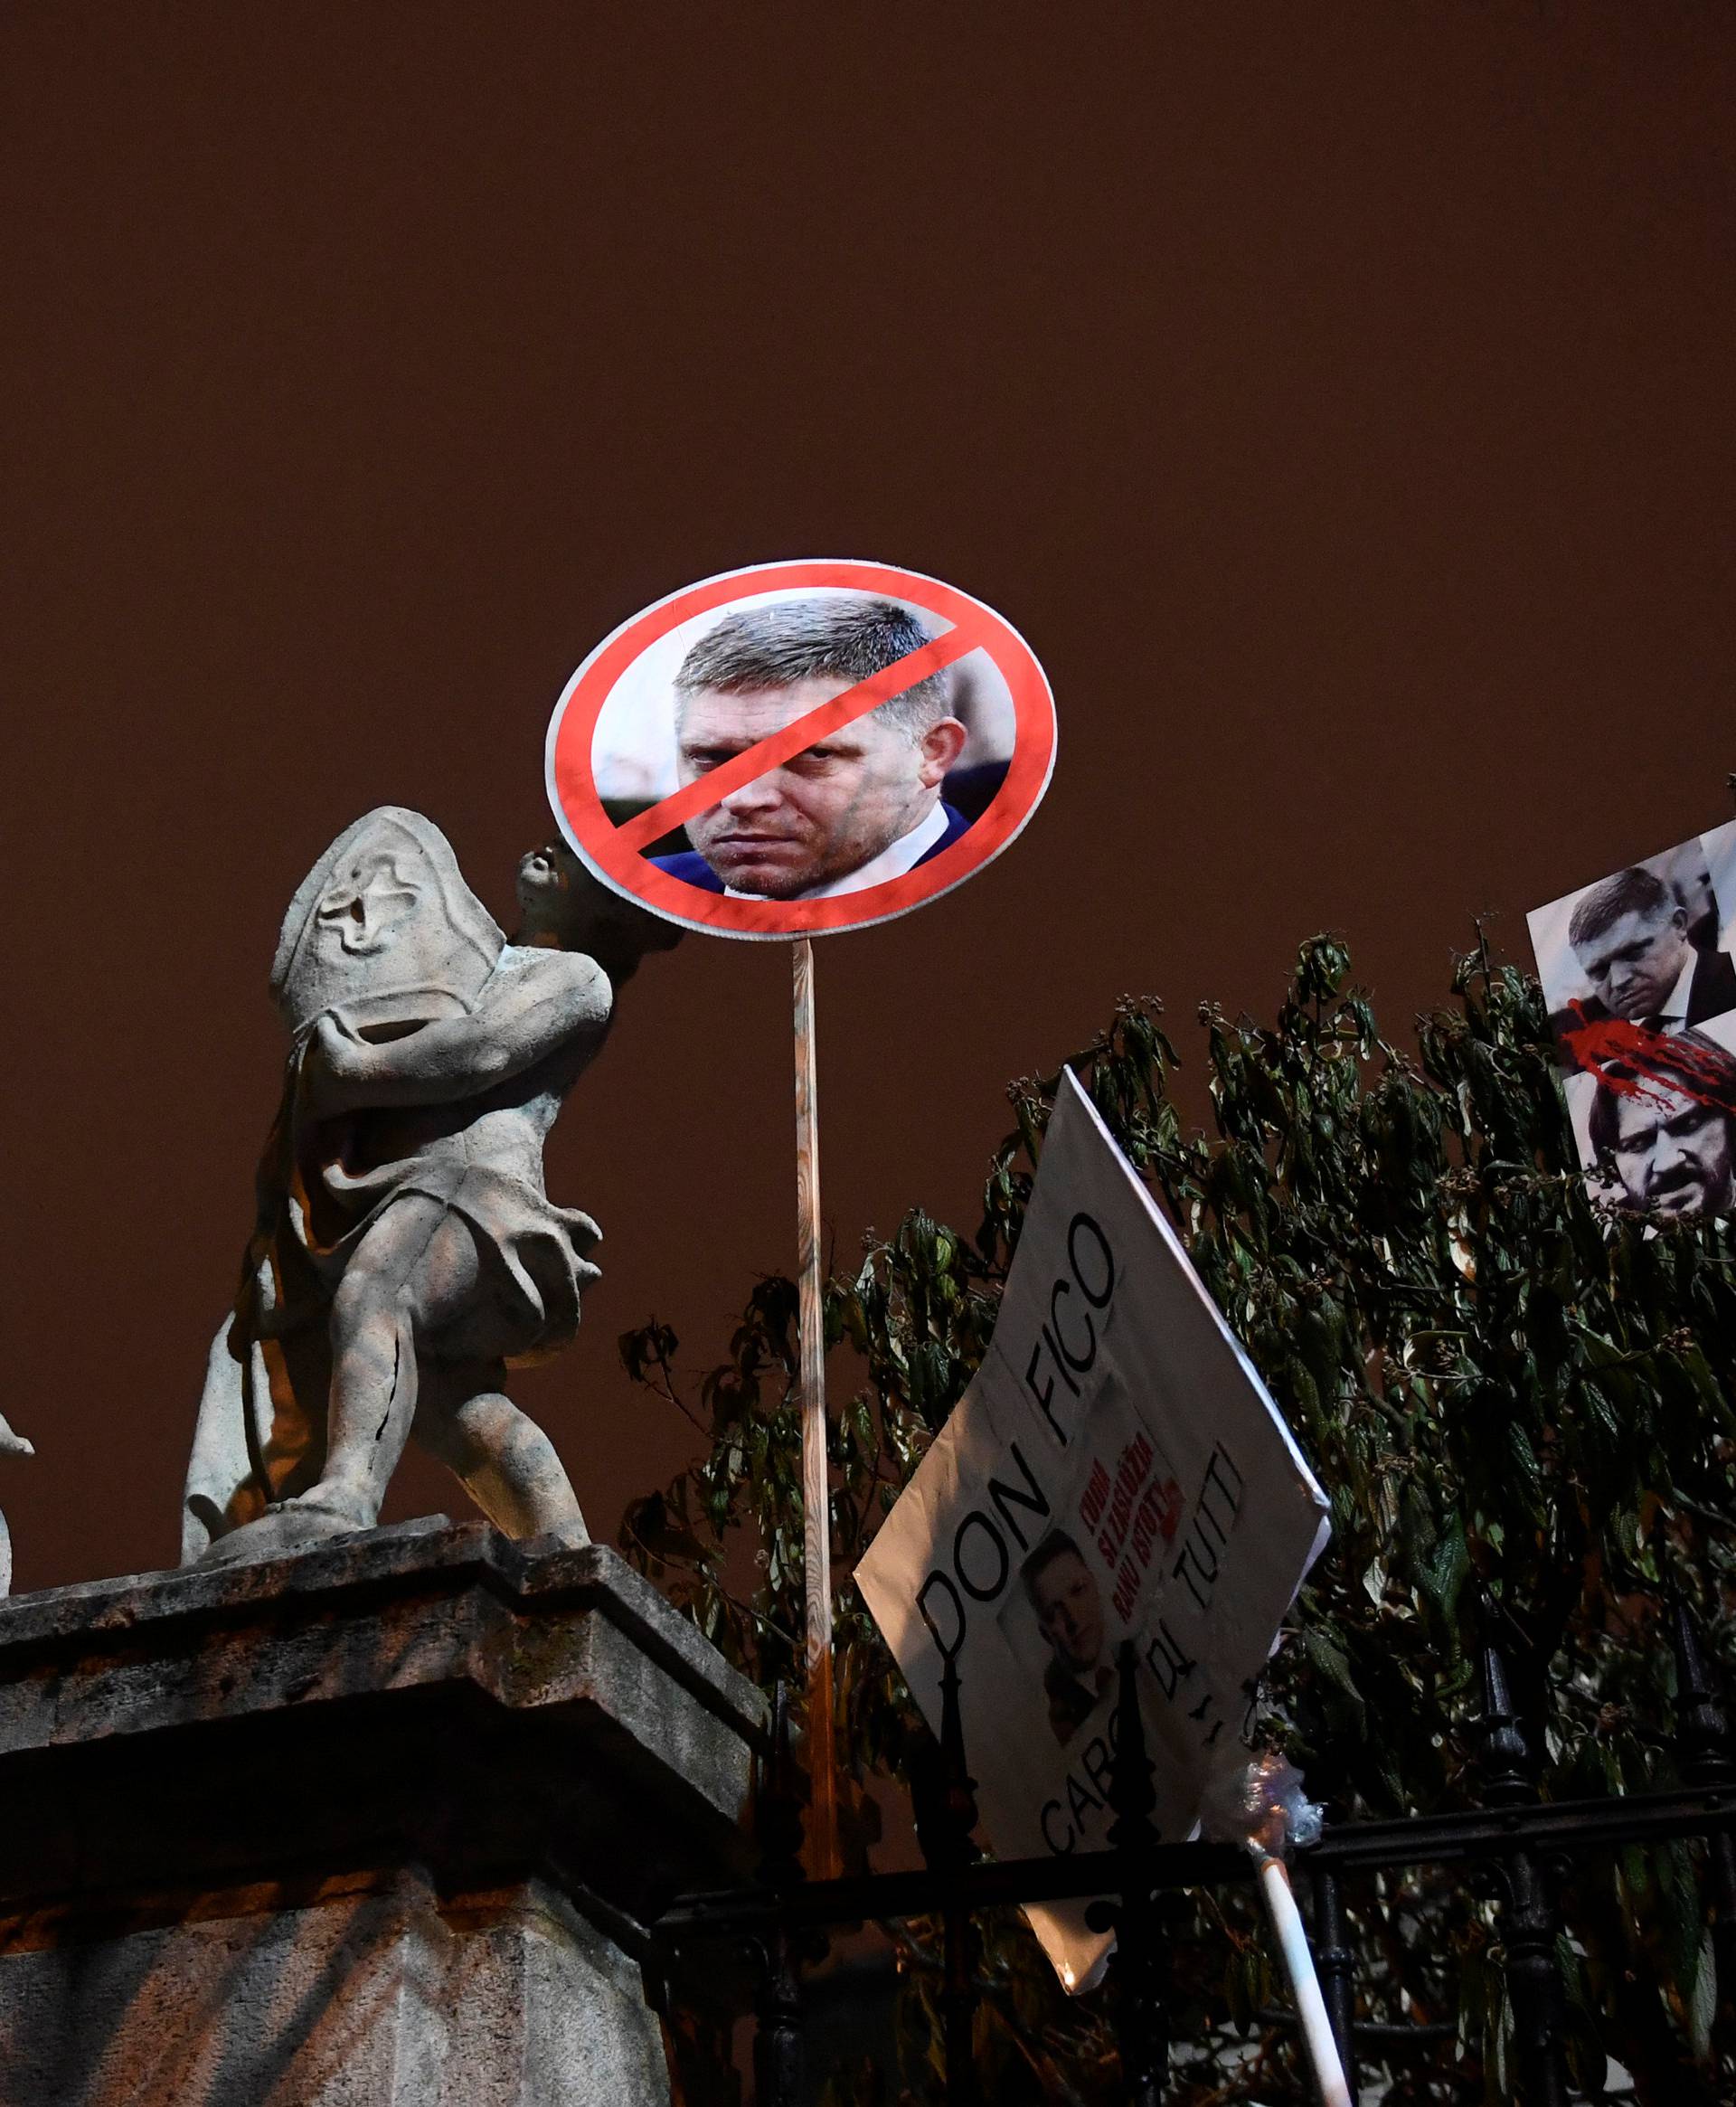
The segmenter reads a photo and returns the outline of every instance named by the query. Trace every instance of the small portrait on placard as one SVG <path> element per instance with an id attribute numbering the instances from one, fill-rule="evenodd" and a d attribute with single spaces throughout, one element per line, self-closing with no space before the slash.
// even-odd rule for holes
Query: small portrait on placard
<path id="1" fill-rule="evenodd" d="M 1047 1534 L 1020 1564 L 1016 1594 L 1002 1618 L 1004 1628 L 1011 1616 L 1040 1635 L 1040 1648 L 1027 1643 L 1017 1650 L 1039 1658 L 1049 1723 L 1057 1742 L 1065 1747 L 1093 1712 L 1111 1695 L 1115 1683 L 1107 1605 L 1100 1582 L 1080 1542 L 1062 1529 Z"/>
<path id="2" fill-rule="evenodd" d="M 1527 919 L 1562 1068 L 1575 1143 L 1595 1194 L 1616 1206 L 1675 1220 L 1731 1210 L 1730 1128 L 1736 1110 L 1736 821 L 1611 874 L 1533 912 Z"/>
<path id="3" fill-rule="evenodd" d="M 741 782 L 643 852 L 656 867 L 703 893 L 769 902 L 815 901 L 884 885 L 933 861 L 967 833 L 1001 788 L 1013 751 L 1014 711 L 1010 694 L 994 666 L 982 656 L 939 668 Z M 612 816 L 625 820 L 735 761 L 803 717 L 925 648 L 943 628 L 918 609 L 878 593 L 836 591 L 750 593 L 735 603 L 679 625 L 616 688 L 597 722 L 592 764 L 598 789 Z"/>
<path id="4" fill-rule="evenodd" d="M 1028 1674 L 1041 1677 L 1051 1730 L 1064 1747 L 1115 1690 L 1117 1649 L 1139 1631 L 1170 1574 L 1173 1548 L 1187 1507 L 1176 1472 L 1153 1424 L 1135 1404 L 1118 1374 L 1106 1369 L 1094 1395 L 1088 1426 L 1068 1450 L 1069 1469 L 1044 1533 L 1025 1554 L 996 1613 L 1004 1639 Z"/>

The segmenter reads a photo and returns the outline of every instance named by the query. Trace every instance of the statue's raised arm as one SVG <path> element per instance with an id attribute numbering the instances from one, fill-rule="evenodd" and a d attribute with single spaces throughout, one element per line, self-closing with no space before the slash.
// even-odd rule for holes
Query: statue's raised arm
<path id="1" fill-rule="evenodd" d="M 519 951 L 508 947 L 467 1015 L 432 1020 L 416 1029 L 375 1036 L 352 1024 L 340 1007 L 318 1016 L 305 1056 L 302 1081 L 305 1105 L 316 1117 L 408 1106 L 439 1104 L 480 1095 L 537 1066 L 573 1040 L 599 1039 L 609 1019 L 611 996 L 609 981 L 592 959 L 560 951 Z"/>
<path id="2" fill-rule="evenodd" d="M 265 1556 L 375 1524 L 391 1473 L 411 1435 L 454 1470 L 484 1512 L 511 1535 L 585 1539 L 579 1505 L 548 1438 L 503 1394 L 506 1368 L 550 1356 L 572 1337 L 599 1231 L 587 1215 L 550 1202 L 543 1188 L 542 1144 L 565 1095 L 601 1044 L 611 1011 L 610 977 L 594 959 L 560 945 L 531 910 L 550 890 L 520 874 L 526 931 L 511 944 L 465 883 L 445 836 L 420 814 L 387 806 L 340 835 L 298 891 L 282 929 L 270 986 L 292 1039 L 281 1106 L 259 1172 L 257 1218 L 235 1309 L 212 1345 L 184 1509 L 184 1559 Z M 662 940 L 650 931 L 627 962 Z"/>

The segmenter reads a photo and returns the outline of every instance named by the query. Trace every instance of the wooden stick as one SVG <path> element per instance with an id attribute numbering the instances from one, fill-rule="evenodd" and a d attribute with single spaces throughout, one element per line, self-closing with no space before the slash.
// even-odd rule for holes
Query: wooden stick
<path id="1" fill-rule="evenodd" d="M 824 1361 L 825 1354 L 814 973 L 811 941 L 803 936 L 793 944 L 801 1417 L 805 1553 L 805 1647 L 808 1709 L 808 1748 L 812 1798 L 809 1839 L 810 1866 L 816 1877 L 833 1878 L 838 1871 L 835 1738 L 833 1718 L 829 1482 Z"/>

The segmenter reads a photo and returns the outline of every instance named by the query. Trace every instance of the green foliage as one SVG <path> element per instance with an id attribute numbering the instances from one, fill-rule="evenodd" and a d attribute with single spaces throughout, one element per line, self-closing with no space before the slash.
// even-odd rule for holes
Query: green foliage
<path id="1" fill-rule="evenodd" d="M 1422 1812 L 1474 1799 L 1474 1674 L 1479 1630 L 1501 1642 L 1549 1796 L 1642 1790 L 1672 1783 L 1673 1671 L 1661 1620 L 1671 1589 L 1694 1603 L 1725 1674 L 1735 1649 L 1736 1233 L 1729 1223 L 1650 1226 L 1595 1205 L 1577 1171 L 1537 985 L 1478 946 L 1457 968 L 1449 1007 L 1419 1020 L 1415 1057 L 1382 1041 L 1341 945 L 1322 938 L 1302 947 L 1289 993 L 1269 1027 L 1203 1009 L 1213 1134 L 1187 1135 L 1170 1094 L 1175 1057 L 1150 1001 L 1127 1001 L 1071 1066 L 1182 1232 L 1202 1279 L 1253 1357 L 1332 1498 L 1335 1531 L 1267 1676 L 1269 1726 L 1337 1814 Z M 862 1380 L 832 1432 L 839 1734 L 857 1779 L 901 1772 L 923 1729 L 847 1575 L 882 1514 L 965 1389 L 987 1342 L 1060 1077 L 1013 1085 L 1014 1131 L 995 1155 L 974 1239 L 916 1213 L 827 1294 L 828 1337 L 849 1341 Z M 710 1453 L 627 1515 L 623 1546 L 760 1681 L 792 1671 L 800 1621 L 801 1542 L 793 1289 L 771 1280 L 755 1290 L 725 1364 L 703 1378 L 698 1418 Z M 1714 1992 L 1694 1853 L 1677 1846 L 1576 1862 L 1565 1894 L 1571 2060 L 1589 2091 L 1613 2054 L 1653 2100 L 1722 2098 L 1707 2038 Z M 1498 1914 L 1459 1880 L 1426 1870 L 1374 1880 L 1351 1895 L 1365 2015 L 1392 2022 L 1458 2019 L 1458 2050 L 1396 2055 L 1392 2098 L 1501 2099 L 1509 2088 Z M 1272 1989 L 1246 1911 L 1203 1897 L 1180 1906 L 1176 2038 L 1200 2045 L 1184 2096 L 1196 2101 L 1289 2097 L 1282 2042 L 1241 2038 Z M 986 1942 L 986 2047 L 1003 2101 L 1113 2098 L 1110 2048 L 1093 1999 L 1061 2000 L 1027 1937 L 1009 1923 Z M 673 1334 L 652 1328 L 622 1342 L 630 1369 L 683 1408 Z M 900 1931 L 911 2029 L 925 2026 L 932 1947 L 918 1925 Z M 932 2096 L 919 2046 L 906 2061 L 913 2097 Z"/>

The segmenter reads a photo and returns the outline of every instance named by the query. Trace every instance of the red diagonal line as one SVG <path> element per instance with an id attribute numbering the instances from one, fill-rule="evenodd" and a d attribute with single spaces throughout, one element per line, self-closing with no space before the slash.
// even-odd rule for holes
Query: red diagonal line
<path id="1" fill-rule="evenodd" d="M 801 716 L 621 825 L 616 836 L 626 849 L 641 850 L 754 779 L 781 765 L 861 716 L 865 715 L 924 678 L 947 667 L 975 649 L 983 639 L 975 625 L 967 620 Z"/>

